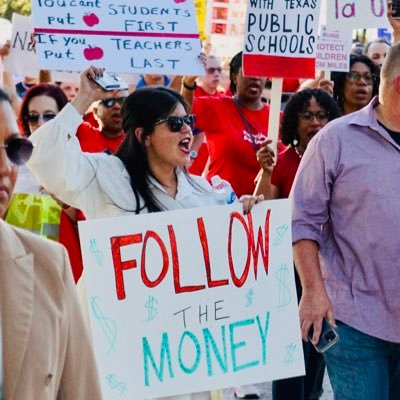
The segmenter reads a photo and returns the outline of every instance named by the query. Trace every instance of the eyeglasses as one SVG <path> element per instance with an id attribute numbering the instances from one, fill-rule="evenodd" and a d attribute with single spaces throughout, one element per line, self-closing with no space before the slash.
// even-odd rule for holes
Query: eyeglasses
<path id="1" fill-rule="evenodd" d="M 314 118 L 315 117 L 319 122 L 323 122 L 328 120 L 329 116 L 328 112 L 322 111 L 313 112 L 309 111 L 304 111 L 306 112 L 299 113 L 299 115 L 300 119 L 306 122 L 311 122 Z"/>
<path id="2" fill-rule="evenodd" d="M 105 107 L 110 108 L 114 106 L 117 102 L 120 106 L 122 106 L 126 98 L 127 97 L 121 97 L 119 98 L 113 98 L 105 99 L 101 100 L 102 103 Z"/>
<path id="3" fill-rule="evenodd" d="M 41 117 L 44 123 L 45 123 L 55 118 L 56 116 L 56 114 L 52 113 L 36 114 L 38 113 L 31 113 L 26 116 L 26 119 L 28 123 L 28 124 L 36 125 Z"/>
<path id="4" fill-rule="evenodd" d="M 189 125 L 192 130 L 196 127 L 195 126 L 196 119 L 195 115 L 187 115 L 183 117 L 173 116 L 171 116 L 160 120 L 155 123 L 154 126 L 158 125 L 162 123 L 167 122 L 169 130 L 172 132 L 179 132 L 182 128 L 184 124 Z"/>
<path id="5" fill-rule="evenodd" d="M 375 75 L 368 73 L 360 74 L 359 72 L 355 71 L 351 71 L 347 73 L 346 74 L 346 78 L 349 82 L 354 83 L 358 83 L 362 78 L 367 84 L 371 84 L 375 81 L 376 77 Z"/>
<path id="6" fill-rule="evenodd" d="M 32 153 L 33 149 L 33 144 L 28 140 L 23 138 L 17 137 L 12 137 L 6 141 L 3 145 L 0 145 L 0 148 L 4 148 L 6 152 L 7 157 L 13 164 L 17 165 L 21 165 L 28 161 Z"/>
<path id="7" fill-rule="evenodd" d="M 209 67 L 211 68 L 207 68 L 206 71 L 209 74 L 214 74 L 217 70 L 220 74 L 222 72 L 222 68 L 220 67 Z"/>

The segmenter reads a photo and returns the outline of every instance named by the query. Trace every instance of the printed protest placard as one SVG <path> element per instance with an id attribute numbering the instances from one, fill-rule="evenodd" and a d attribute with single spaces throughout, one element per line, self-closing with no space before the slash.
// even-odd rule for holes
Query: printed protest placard
<path id="1" fill-rule="evenodd" d="M 36 66 L 36 58 L 32 39 L 33 27 L 31 17 L 21 15 L 14 13 L 12 17 L 12 25 L 11 46 L 9 55 L 6 57 L 4 62 L 6 70 L 11 73 L 24 75 L 25 76 L 38 76 L 38 69 Z"/>
<path id="2" fill-rule="evenodd" d="M 390 25 L 387 19 L 387 0 L 327 0 L 327 18 L 326 22 L 327 28 L 332 30 L 339 29 L 379 28 L 390 28 Z"/>
<path id="3" fill-rule="evenodd" d="M 321 32 L 318 38 L 317 44 L 316 61 L 317 69 L 321 71 L 337 71 L 348 72 L 350 68 L 350 54 L 352 42 L 352 30 L 340 30 L 330 31 L 324 26 L 321 27 Z"/>
<path id="4" fill-rule="evenodd" d="M 246 28 L 243 57 L 243 71 L 246 76 L 266 76 L 272 78 L 315 78 L 315 54 L 318 29 L 320 0 L 287 0 L 283 1 L 273 0 L 249 0 L 246 19 Z"/>
<path id="5" fill-rule="evenodd" d="M 232 57 L 237 53 L 243 49 L 243 39 L 245 24 L 245 19 L 247 7 L 247 0 L 207 0 L 207 33 L 210 37 L 215 54 L 221 57 Z"/>
<path id="6" fill-rule="evenodd" d="M 93 63 L 114 72 L 168 74 L 182 75 L 187 74 L 203 74 L 203 68 L 198 58 L 201 49 L 193 0 L 147 0 L 144 4 L 141 0 L 88 1 L 66 0 L 32 0 L 32 12 L 37 42 L 36 46 L 39 66 L 45 69 L 71 70 L 82 71 Z"/>
<path id="7" fill-rule="evenodd" d="M 79 227 L 83 254 L 93 337 L 104 397 L 108 400 L 121 399 L 140 399 L 169 396 L 258 382 L 305 374 L 291 248 L 290 205 L 288 199 L 262 203 L 254 207 L 251 214 L 242 216 L 242 204 L 175 211 L 84 222 Z"/>

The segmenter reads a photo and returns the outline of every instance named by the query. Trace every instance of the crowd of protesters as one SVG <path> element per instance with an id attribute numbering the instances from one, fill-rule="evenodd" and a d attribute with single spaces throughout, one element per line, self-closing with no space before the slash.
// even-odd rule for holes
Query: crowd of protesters
<path id="1" fill-rule="evenodd" d="M 0 214 L 1 289 L 0 294 L 3 362 L 0 366 L 0 398 L 101 399 L 92 348 L 74 287 L 82 275 L 83 267 L 77 225 L 79 220 L 174 210 L 223 204 L 209 183 L 215 174 L 229 182 L 242 203 L 244 213 L 263 200 L 291 198 L 293 213 L 293 237 L 296 286 L 299 304 L 306 376 L 273 382 L 273 400 L 311 400 L 320 398 L 326 365 L 336 399 L 391 400 L 400 398 L 400 309 L 396 295 L 400 284 L 398 269 L 399 252 L 396 240 L 398 236 L 400 171 L 400 47 L 380 38 L 367 44 L 362 50 L 356 45 L 350 59 L 350 72 L 334 72 L 328 81 L 321 74 L 313 81 L 285 81 L 292 93 L 283 110 L 277 155 L 271 150 L 268 129 L 270 107 L 266 98 L 267 78 L 245 77 L 242 72 L 242 52 L 233 56 L 229 64 L 229 86 L 223 87 L 224 66 L 220 59 L 212 54 L 204 58 L 205 76 L 170 77 L 163 75 L 142 75 L 135 90 L 105 92 L 93 81 L 105 71 L 93 65 L 80 74 L 79 82 L 51 82 L 47 72 L 46 84 L 28 76 L 16 85 L 7 76 L 0 92 Z M 312 345 L 318 341 L 324 317 L 338 330 L 340 341 L 322 356 Z M 19 325 L 26 323 L 23 317 L 33 321 L 28 344 L 18 353 L 11 350 L 18 337 Z M 35 293 L 23 303 L 30 313 L 22 309 L 22 299 L 14 296 L 19 285 L 35 287 Z M 240 398 L 256 398 L 260 396 L 256 387 L 235 387 L 235 395 Z M 173 398 L 210 400 L 209 392 Z M 400 22 L 390 18 L 396 43 L 400 34 Z M 36 349 L 44 340 L 55 344 L 46 352 Z M 46 359 L 48 370 L 32 367 L 39 362 L 37 358 Z M 28 275 L 18 260 L 24 260 L 34 271 Z M 4 45 L 0 52 L 5 58 L 10 47 Z M 53 241 L 42 240 L 23 231 L 28 231 Z M 15 272 L 4 264 L 16 265 Z M 65 315 L 62 321 L 52 313 Z M 307 338 L 311 327 L 313 331 L 312 339 Z"/>

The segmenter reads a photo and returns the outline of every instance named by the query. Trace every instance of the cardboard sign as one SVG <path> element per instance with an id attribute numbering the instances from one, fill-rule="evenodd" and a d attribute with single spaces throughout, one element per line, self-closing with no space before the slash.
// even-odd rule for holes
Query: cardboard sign
<path id="1" fill-rule="evenodd" d="M 327 18 L 326 22 L 328 29 L 334 30 L 337 29 L 348 29 L 371 28 L 391 28 L 387 18 L 387 0 L 327 0 Z"/>
<path id="2" fill-rule="evenodd" d="M 91 1 L 61 0 L 32 0 L 32 11 L 37 43 L 36 47 L 39 66 L 44 69 L 74 70 L 81 71 L 85 69 L 91 64 L 95 64 L 115 72 L 167 74 L 183 75 L 188 74 L 202 74 L 203 68 L 198 58 L 201 49 L 193 0 L 147 0 L 144 4 L 141 0 Z"/>
<path id="3" fill-rule="evenodd" d="M 249 0 L 246 21 L 246 30 L 244 46 L 243 71 L 246 76 L 261 76 L 283 78 L 315 78 L 315 54 L 318 29 L 320 0 L 288 0 L 284 1 L 272 0 Z"/>
<path id="4" fill-rule="evenodd" d="M 345 31 L 341 30 L 331 31 L 324 26 L 321 28 L 321 32 L 318 38 L 317 44 L 316 61 L 317 69 L 321 71 L 337 71 L 348 72 L 350 68 L 350 54 L 352 42 L 352 31 L 350 30 Z"/>
<path id="5" fill-rule="evenodd" d="M 12 17 L 12 25 L 11 46 L 9 55 L 5 59 L 4 64 L 7 71 L 14 74 L 18 74 L 26 76 L 38 76 L 38 70 L 36 66 L 36 58 L 32 38 L 33 29 L 31 17 L 21 15 L 14 13 Z"/>
<path id="6" fill-rule="evenodd" d="M 210 37 L 213 48 L 213 52 L 220 57 L 232 57 L 243 49 L 243 38 L 245 27 L 245 19 L 247 7 L 247 0 L 207 0 L 207 33 Z"/>
<path id="7" fill-rule="evenodd" d="M 79 226 L 95 351 L 105 399 L 145 399 L 197 392 L 300 375 L 304 374 L 303 352 L 301 343 L 291 244 L 290 205 L 288 199 L 257 204 L 250 215 L 242 216 L 242 204 L 175 211 L 82 222 Z"/>

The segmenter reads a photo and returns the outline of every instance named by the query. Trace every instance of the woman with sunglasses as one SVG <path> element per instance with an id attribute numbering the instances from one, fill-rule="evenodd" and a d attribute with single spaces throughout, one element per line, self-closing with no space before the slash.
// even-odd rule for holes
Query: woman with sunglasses
<path id="1" fill-rule="evenodd" d="M 101 400 L 102 396 L 90 337 L 84 322 L 81 309 L 78 303 L 67 257 L 62 246 L 40 238 L 22 230 L 14 228 L 2 220 L 10 202 L 20 166 L 28 159 L 32 151 L 32 144 L 26 139 L 20 137 L 12 108 L 5 93 L 0 89 L 0 281 L 1 369 L 0 398 L 55 400 L 62 398 L 66 400 Z"/>
<path id="2" fill-rule="evenodd" d="M 346 115 L 365 107 L 378 92 L 379 86 L 379 68 L 371 59 L 364 55 L 350 55 L 350 70 L 348 73 L 342 72 L 333 72 L 331 78 L 334 83 L 333 91 L 333 95 L 343 114 Z"/>
<path id="3" fill-rule="evenodd" d="M 272 169 L 273 161 L 271 150 L 264 146 L 258 153 L 258 159 L 262 168 L 261 176 L 254 194 L 262 194 L 269 199 L 288 198 L 300 162 L 310 140 L 330 121 L 340 116 L 340 110 L 331 96 L 321 89 L 306 89 L 292 95 L 285 108 L 281 122 L 281 142 L 289 147 L 278 155 L 276 166 Z M 305 376 L 275 381 L 273 385 L 273 400 L 301 400 L 318 399 L 322 390 L 322 383 L 325 367 L 322 355 L 316 352 L 310 343 L 303 343 L 306 371 Z M 302 291 L 297 273 L 295 273 L 298 299 L 300 299 Z"/>
<path id="4" fill-rule="evenodd" d="M 136 90 L 126 98 L 122 108 L 123 129 L 126 136 L 115 155 L 82 153 L 75 135 L 78 126 L 86 109 L 93 101 L 109 97 L 110 93 L 103 92 L 93 81 L 97 75 L 102 75 L 103 69 L 92 67 L 81 73 L 80 89 L 74 100 L 50 123 L 41 127 L 31 139 L 36 146 L 28 165 L 40 181 L 53 193 L 63 201 L 82 210 L 88 219 L 154 212 L 216 205 L 220 203 L 207 181 L 203 178 L 186 174 L 186 166 L 190 160 L 190 148 L 193 137 L 194 116 L 188 115 L 186 104 L 179 93 L 164 87 L 153 87 Z M 255 203 L 263 199 L 262 197 L 247 196 L 242 199 L 244 212 L 248 212 Z M 211 398 L 208 392 L 194 397 L 199 400 Z M 193 397 L 184 395 L 184 400 Z"/>
<path id="5" fill-rule="evenodd" d="M 59 240 L 59 230 L 61 210 L 61 206 L 45 192 L 28 169 L 23 165 L 20 169 L 14 192 L 15 192 L 6 216 L 6 221 L 11 224 L 39 234 L 41 236 L 55 240 Z M 36 131 L 41 126 L 54 118 L 58 113 L 68 102 L 64 93 L 57 85 L 47 84 L 38 84 L 28 90 L 23 98 L 18 119 L 19 125 L 23 136 L 28 137 Z"/>

